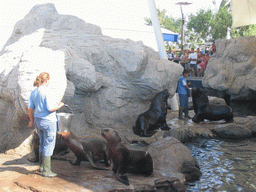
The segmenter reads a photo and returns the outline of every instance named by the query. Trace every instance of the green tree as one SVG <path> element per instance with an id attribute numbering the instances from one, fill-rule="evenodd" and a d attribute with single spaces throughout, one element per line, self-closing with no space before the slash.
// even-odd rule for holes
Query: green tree
<path id="1" fill-rule="evenodd" d="M 232 24 L 232 17 L 228 10 L 228 6 L 221 6 L 219 9 L 218 13 L 214 15 L 214 17 L 211 23 L 211 30 L 212 38 L 213 40 L 218 39 L 225 39 L 227 34 L 227 30 Z"/>
<path id="2" fill-rule="evenodd" d="M 157 9 L 158 15 L 160 26 L 164 27 L 166 29 L 170 30 L 174 32 L 179 33 L 181 32 L 181 19 L 179 18 L 180 19 L 175 19 L 175 18 L 171 16 L 167 16 L 166 13 L 167 11 L 165 9 L 161 11 L 162 10 Z M 144 18 L 146 22 L 146 25 L 152 25 L 152 22 L 150 18 Z"/>
<path id="3" fill-rule="evenodd" d="M 193 33 L 194 38 L 196 38 L 198 42 L 199 41 L 208 41 L 211 37 L 211 24 L 213 17 L 212 11 L 210 10 L 209 10 L 205 12 L 204 10 L 200 10 L 198 14 L 197 12 L 197 15 L 190 14 L 189 17 L 189 22 L 187 23 L 187 27 L 190 33 Z"/>
<path id="4" fill-rule="evenodd" d="M 231 33 L 231 37 L 234 38 L 248 36 L 256 36 L 256 25 L 247 25 L 249 26 L 244 26 L 233 29 L 232 29 Z"/>

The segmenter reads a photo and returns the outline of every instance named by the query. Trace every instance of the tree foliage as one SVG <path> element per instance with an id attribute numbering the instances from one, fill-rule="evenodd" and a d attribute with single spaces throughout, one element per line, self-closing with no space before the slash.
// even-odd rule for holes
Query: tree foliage
<path id="1" fill-rule="evenodd" d="M 251 25 L 247 26 L 239 27 L 237 28 L 232 30 L 231 33 L 231 37 L 234 38 L 248 36 L 256 36 L 256 25 Z"/>
<path id="2" fill-rule="evenodd" d="M 165 27 L 163 28 L 168 29 L 174 32 L 179 33 L 181 32 L 181 18 L 175 19 L 175 18 L 171 16 L 167 16 L 166 13 L 167 12 L 164 8 L 162 11 L 158 9 L 157 8 L 158 15 L 160 26 Z M 146 25 L 152 25 L 152 22 L 150 18 L 144 18 L 146 22 Z"/>
<path id="3" fill-rule="evenodd" d="M 198 14 L 196 15 L 192 15 L 194 14 L 189 15 L 189 22 L 187 23 L 187 27 L 190 32 L 190 33 L 194 33 L 193 36 L 195 36 L 198 42 L 199 41 L 201 40 L 206 41 L 210 39 L 212 35 L 211 32 L 211 24 L 213 19 L 213 15 L 211 10 L 209 10 L 205 12 L 204 10 L 200 10 Z"/>
<path id="4" fill-rule="evenodd" d="M 227 35 L 227 29 L 231 27 L 232 23 L 232 17 L 230 13 L 228 11 L 228 7 L 226 6 L 221 6 L 219 9 L 218 13 L 215 15 L 213 20 L 212 21 L 211 26 L 211 30 L 212 38 L 215 39 L 225 39 Z"/>
<path id="5" fill-rule="evenodd" d="M 227 34 L 227 28 L 231 28 L 232 22 L 232 17 L 229 11 L 229 5 L 227 0 L 223 0 L 218 12 L 214 13 L 210 10 L 204 11 L 206 10 L 201 10 L 195 14 L 189 14 L 188 21 L 186 25 L 187 29 L 185 31 L 185 36 L 184 40 L 185 44 L 189 43 L 192 44 L 192 48 L 196 44 L 204 42 L 211 41 L 218 39 L 225 39 Z M 175 19 L 174 17 L 166 15 L 166 9 L 162 10 L 162 11 L 158 9 L 158 15 L 161 26 L 172 31 L 180 34 L 181 32 L 182 18 Z M 249 25 L 251 26 L 246 26 L 235 28 L 237 29 L 232 29 L 231 34 L 231 38 L 236 38 L 242 36 L 252 36 L 252 35 L 256 36 L 256 25 Z M 146 24 L 148 25 L 152 25 L 152 22 L 150 18 L 145 18 Z"/>

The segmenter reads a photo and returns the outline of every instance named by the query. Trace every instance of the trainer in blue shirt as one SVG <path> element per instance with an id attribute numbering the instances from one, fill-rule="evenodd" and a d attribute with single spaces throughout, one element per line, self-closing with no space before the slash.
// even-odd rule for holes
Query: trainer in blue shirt
<path id="1" fill-rule="evenodd" d="M 54 177 L 58 174 L 51 172 L 51 156 L 52 156 L 56 141 L 56 125 L 57 121 L 56 114 L 56 110 L 60 109 L 65 104 L 61 102 L 57 103 L 53 93 L 48 89 L 48 86 L 50 77 L 48 73 L 44 72 L 38 76 L 34 82 L 34 84 L 37 88 L 31 93 L 28 105 L 28 114 L 30 119 L 29 126 L 30 127 L 36 126 L 38 135 L 40 139 L 39 144 L 39 164 L 40 166 L 39 171 L 43 173 L 41 174 L 46 177 Z"/>
<path id="2" fill-rule="evenodd" d="M 185 114 L 185 117 L 191 119 L 191 118 L 188 114 L 188 93 L 189 87 L 187 86 L 191 84 L 186 82 L 188 81 L 185 79 L 189 76 L 190 72 L 188 69 L 184 69 L 183 74 L 180 78 L 178 84 L 177 93 L 178 91 L 180 104 L 179 109 L 179 119 L 180 119 L 184 120 L 183 115 L 183 110 Z"/>

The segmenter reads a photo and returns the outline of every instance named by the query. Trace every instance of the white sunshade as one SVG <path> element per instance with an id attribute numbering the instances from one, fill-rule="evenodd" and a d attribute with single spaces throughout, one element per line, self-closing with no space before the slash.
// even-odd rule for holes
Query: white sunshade
<path id="1" fill-rule="evenodd" d="M 249 25 L 256 24 L 256 0 L 232 0 L 231 10 L 233 23 L 232 24 L 232 28 Z"/>

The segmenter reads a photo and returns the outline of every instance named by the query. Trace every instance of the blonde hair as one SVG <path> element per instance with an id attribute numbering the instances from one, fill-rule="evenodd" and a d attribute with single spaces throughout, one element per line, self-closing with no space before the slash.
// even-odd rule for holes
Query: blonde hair
<path id="1" fill-rule="evenodd" d="M 34 81 L 34 86 L 38 87 L 44 83 L 46 81 L 50 79 L 50 77 L 49 73 L 45 72 L 41 72 L 43 73 L 39 73 L 41 74 L 35 78 L 37 79 Z"/>

